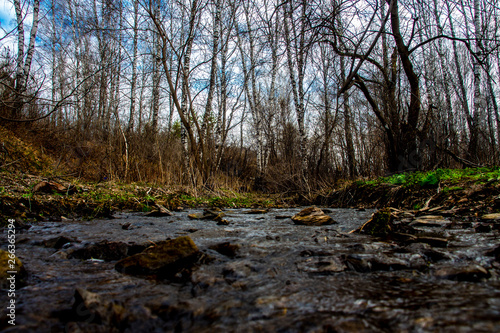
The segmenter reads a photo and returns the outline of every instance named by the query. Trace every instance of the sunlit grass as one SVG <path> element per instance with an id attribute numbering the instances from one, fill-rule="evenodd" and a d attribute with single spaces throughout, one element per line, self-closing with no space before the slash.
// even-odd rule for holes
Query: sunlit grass
<path id="1" fill-rule="evenodd" d="M 358 182 L 359 185 L 367 185 L 376 186 L 382 184 L 387 184 L 398 185 L 408 187 L 412 186 L 431 187 L 437 187 L 440 183 L 453 184 L 470 181 L 477 183 L 496 182 L 500 182 L 500 167 L 484 167 L 480 168 L 452 169 L 439 169 L 431 171 L 421 171 L 397 174 L 387 177 L 381 177 L 375 180 L 363 181 Z"/>

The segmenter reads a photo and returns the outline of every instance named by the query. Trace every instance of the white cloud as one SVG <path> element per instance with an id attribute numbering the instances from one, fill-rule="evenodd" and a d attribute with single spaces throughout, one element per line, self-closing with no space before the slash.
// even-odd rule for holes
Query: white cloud
<path id="1" fill-rule="evenodd" d="M 15 12 L 13 4 L 10 1 L 6 0 L 0 0 L 0 23 L 2 28 L 6 29 L 11 28 L 13 21 L 15 18 Z"/>

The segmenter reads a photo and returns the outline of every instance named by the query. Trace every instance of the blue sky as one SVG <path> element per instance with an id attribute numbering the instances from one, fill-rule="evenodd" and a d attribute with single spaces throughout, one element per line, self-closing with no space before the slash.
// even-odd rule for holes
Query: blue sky
<path id="1" fill-rule="evenodd" d="M 14 14 L 13 4 L 6 0 L 0 0 L 0 23 L 3 29 L 4 28 L 8 28 L 10 25 L 13 18 L 14 20 L 15 15 Z"/>

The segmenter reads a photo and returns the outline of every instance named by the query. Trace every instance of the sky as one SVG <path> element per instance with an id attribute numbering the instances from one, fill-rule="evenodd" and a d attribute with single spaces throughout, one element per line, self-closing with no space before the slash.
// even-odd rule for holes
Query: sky
<path id="1" fill-rule="evenodd" d="M 13 4 L 8 0 L 0 0 L 0 52 L 5 48 L 3 47 L 9 47 L 12 51 L 13 45 L 12 35 L 10 35 L 10 38 L 4 38 L 6 33 L 10 31 L 15 28 L 15 12 Z"/>
<path id="2" fill-rule="evenodd" d="M 7 0 L 0 0 L 0 21 L 1 27 L 6 29 L 12 24 L 9 22 L 15 18 L 15 12 L 13 6 L 11 2 Z"/>
<path id="3" fill-rule="evenodd" d="M 13 50 L 16 48 L 16 30 L 7 38 L 5 38 L 6 33 L 11 32 L 16 28 L 16 16 L 14 6 L 11 0 L 0 0 L 0 51 L 3 51 L 4 47 L 7 47 Z M 29 38 L 30 28 L 32 21 L 31 10 L 25 18 L 24 25 L 25 23 L 25 38 Z M 21 6 L 23 6 L 23 13 L 25 13 L 28 0 L 21 0 Z"/>

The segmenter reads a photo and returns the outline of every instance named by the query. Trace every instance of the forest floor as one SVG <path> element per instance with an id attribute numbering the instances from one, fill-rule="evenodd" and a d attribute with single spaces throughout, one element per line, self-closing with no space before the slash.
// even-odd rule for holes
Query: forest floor
<path id="1" fill-rule="evenodd" d="M 485 214 L 500 213 L 500 167 L 464 169 L 440 169 L 432 171 L 408 173 L 368 180 L 346 181 L 332 188 L 324 188 L 312 193 L 244 193 L 222 188 L 214 190 L 177 186 L 176 188 L 144 183 L 123 183 L 111 181 L 92 182 L 54 174 L 53 169 L 54 161 L 47 153 L 20 139 L 11 132 L 0 127 L 0 216 L 4 222 L 9 218 L 17 218 L 28 221 L 59 220 L 63 219 L 111 217 L 114 212 L 123 211 L 154 212 L 165 208 L 169 210 L 180 210 L 184 208 L 206 207 L 231 208 L 278 208 L 313 205 L 341 208 L 376 208 L 391 207 L 408 210 L 435 212 L 466 217 L 474 220 Z"/>
<path id="2" fill-rule="evenodd" d="M 455 179 L 440 179 L 434 184 L 422 184 L 418 182 L 388 183 L 381 179 L 373 181 L 352 181 L 339 188 L 324 190 L 319 195 L 283 194 L 239 193 L 228 190 L 200 191 L 179 188 L 175 189 L 155 185 L 108 182 L 95 183 L 57 179 L 51 179 L 38 175 L 8 171 L 0 171 L 0 214 L 5 220 L 9 218 L 19 218 L 26 221 L 56 220 L 82 218 L 86 219 L 112 217 L 114 212 L 123 211 L 152 212 L 160 211 L 163 207 L 169 210 L 176 211 L 186 208 L 206 207 L 211 208 L 279 208 L 312 205 L 341 208 L 375 208 L 392 207 L 400 209 L 466 217 L 473 221 L 486 214 L 500 213 L 500 177 L 492 177 L 491 173 L 499 172 L 491 169 L 467 169 L 468 175 Z M 444 170 L 443 172 L 457 172 L 464 173 L 465 170 Z M 415 174 L 407 174 L 407 177 L 415 177 Z"/>

